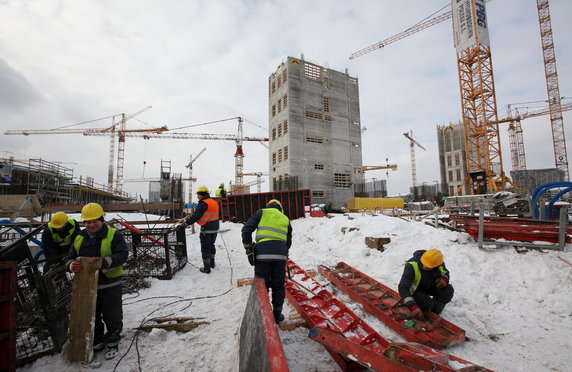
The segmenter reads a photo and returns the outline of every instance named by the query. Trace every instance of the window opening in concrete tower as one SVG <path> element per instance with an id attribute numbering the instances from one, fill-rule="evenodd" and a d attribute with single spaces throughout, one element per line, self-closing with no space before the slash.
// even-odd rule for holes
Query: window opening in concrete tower
<path id="1" fill-rule="evenodd" d="M 324 192 L 322 191 L 312 191 L 312 197 L 315 198 L 323 198 L 324 196 Z"/>
<path id="2" fill-rule="evenodd" d="M 279 114 L 282 110 L 282 99 L 279 99 L 278 102 L 278 112 Z"/>
<path id="3" fill-rule="evenodd" d="M 330 106 L 329 97 L 323 97 L 323 108 L 324 112 L 330 112 Z"/>
<path id="4" fill-rule="evenodd" d="M 454 181 L 453 178 L 453 174 L 452 170 L 449 170 L 448 173 L 448 180 L 449 182 L 453 182 Z"/>
<path id="5" fill-rule="evenodd" d="M 275 165 L 276 163 L 276 153 L 273 153 L 272 156 L 272 164 Z"/>
<path id="6" fill-rule="evenodd" d="M 283 107 L 286 108 L 288 103 L 288 98 L 286 93 L 283 98 Z"/>
<path id="7" fill-rule="evenodd" d="M 276 84 L 274 80 L 272 83 L 272 94 L 274 94 L 276 90 Z"/>
<path id="8" fill-rule="evenodd" d="M 460 181 L 462 180 L 461 174 L 461 170 L 459 169 L 457 169 L 456 172 L 457 176 L 457 180 Z"/>
<path id="9" fill-rule="evenodd" d="M 328 89 L 330 85 L 330 81 L 329 78 L 324 78 L 323 81 L 323 87 L 326 89 Z"/>
<path id="10" fill-rule="evenodd" d="M 456 166 L 460 166 L 460 156 L 457 152 L 457 154 L 455 154 L 455 164 Z"/>
<path id="11" fill-rule="evenodd" d="M 312 137 L 308 137 L 306 138 L 307 142 L 313 143 L 317 143 L 321 144 L 323 143 L 323 139 L 321 138 Z"/>
<path id="12" fill-rule="evenodd" d="M 452 165 L 452 159 L 450 154 L 448 154 L 447 157 L 447 164 L 450 168 Z"/>
<path id="13" fill-rule="evenodd" d="M 282 72 L 283 82 L 286 83 L 287 79 L 287 71 L 285 70 Z"/>
<path id="14" fill-rule="evenodd" d="M 315 165 L 314 163 L 314 169 L 319 170 L 323 170 L 324 168 L 324 164 L 320 163 L 316 163 Z"/>
<path id="15" fill-rule="evenodd" d="M 349 189 L 351 186 L 351 178 L 349 174 L 339 173 L 335 173 L 334 176 L 334 185 L 336 188 Z"/>
<path id="16" fill-rule="evenodd" d="M 309 63 L 306 62 L 304 66 L 305 68 L 305 75 L 308 79 L 319 80 L 321 79 L 321 67 L 313 64 Z"/>
<path id="17" fill-rule="evenodd" d="M 280 137 L 282 134 L 282 124 L 280 123 L 278 124 L 277 137 Z"/>
<path id="18" fill-rule="evenodd" d="M 284 160 L 288 160 L 288 146 L 285 146 L 284 149 Z"/>
<path id="19" fill-rule="evenodd" d="M 282 149 L 279 149 L 278 152 L 278 163 L 282 162 Z"/>
<path id="20" fill-rule="evenodd" d="M 272 105 L 272 117 L 275 117 L 276 115 L 276 105 Z"/>
<path id="21" fill-rule="evenodd" d="M 321 120 L 322 118 L 322 114 L 320 113 L 308 111 L 306 111 L 306 117 L 313 119 L 316 119 Z"/>
<path id="22" fill-rule="evenodd" d="M 275 140 L 276 138 L 276 128 L 273 128 L 272 131 L 272 140 Z"/>
<path id="23" fill-rule="evenodd" d="M 358 83 L 358 79 L 353 77 L 349 77 L 349 81 L 354 84 L 357 84 Z"/>
<path id="24" fill-rule="evenodd" d="M 280 88 L 281 86 L 281 76 L 279 73 L 277 76 L 277 87 Z"/>
<path id="25" fill-rule="evenodd" d="M 332 121 L 332 116 L 330 115 L 324 115 L 324 120 L 327 121 Z"/>
<path id="26" fill-rule="evenodd" d="M 288 120 L 286 120 L 288 119 L 284 120 L 283 127 L 283 132 L 285 135 L 288 131 Z"/>

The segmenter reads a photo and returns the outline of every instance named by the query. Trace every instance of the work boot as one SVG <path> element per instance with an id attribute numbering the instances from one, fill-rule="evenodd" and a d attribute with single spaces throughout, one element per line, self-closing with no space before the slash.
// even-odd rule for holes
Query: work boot
<path id="1" fill-rule="evenodd" d="M 442 303 L 438 301 L 434 301 L 433 307 L 432 307 L 431 311 L 437 315 L 440 315 L 446 305 L 447 304 Z"/>
<path id="2" fill-rule="evenodd" d="M 275 309 L 274 307 L 273 313 L 275 321 L 277 324 L 285 319 L 283 314 L 281 313 L 282 311 L 282 307 L 276 307 Z"/>
<path id="3" fill-rule="evenodd" d="M 203 264 L 204 266 L 203 268 L 199 268 L 200 272 L 208 274 L 210 274 L 211 270 L 211 265 L 210 267 L 211 261 L 210 259 L 207 260 L 203 260 Z"/>
<path id="4" fill-rule="evenodd" d="M 210 262 L 210 266 L 211 268 L 215 268 L 215 255 L 211 255 Z"/>

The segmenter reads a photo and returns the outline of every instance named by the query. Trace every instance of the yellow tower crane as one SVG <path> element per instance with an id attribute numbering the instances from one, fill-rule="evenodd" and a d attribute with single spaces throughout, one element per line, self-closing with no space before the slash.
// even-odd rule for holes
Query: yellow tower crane
<path id="1" fill-rule="evenodd" d="M 416 145 L 423 150 L 426 151 L 425 147 L 422 146 L 418 141 L 413 138 L 413 132 L 411 129 L 409 133 L 406 132 L 402 134 L 410 141 L 410 155 L 411 161 L 412 183 L 412 187 L 415 188 L 417 184 L 416 177 L 416 168 L 415 149 L 415 145 Z"/>

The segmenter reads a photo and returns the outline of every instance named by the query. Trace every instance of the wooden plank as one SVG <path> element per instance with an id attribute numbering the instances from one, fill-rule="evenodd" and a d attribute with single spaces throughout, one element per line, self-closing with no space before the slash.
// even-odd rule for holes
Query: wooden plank
<path id="1" fill-rule="evenodd" d="M 190 331 L 200 325 L 205 324 L 209 324 L 209 322 L 203 321 L 199 321 L 195 322 L 192 321 L 182 322 L 163 324 L 152 324 L 144 325 L 135 329 L 141 330 L 146 332 L 150 332 L 154 329 L 163 329 L 167 331 L 186 332 Z"/>
<path id="2" fill-rule="evenodd" d="M 95 315 L 99 269 L 101 266 L 101 258 L 90 264 L 91 257 L 78 257 L 82 268 L 74 277 L 72 283 L 72 291 L 69 332 L 70 340 L 68 351 L 68 362 L 90 362 L 93 356 L 93 344 Z"/>

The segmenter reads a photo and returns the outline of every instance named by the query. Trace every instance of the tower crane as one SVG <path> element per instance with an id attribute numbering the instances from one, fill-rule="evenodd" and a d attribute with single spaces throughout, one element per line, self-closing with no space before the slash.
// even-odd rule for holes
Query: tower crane
<path id="1" fill-rule="evenodd" d="M 467 123 L 466 119 L 470 113 L 472 118 L 480 118 L 474 115 L 474 110 L 465 110 L 466 104 L 470 104 L 473 96 L 472 92 L 479 93 L 480 87 L 491 88 L 481 92 L 488 94 L 489 99 L 482 100 L 485 108 L 488 101 L 495 101 L 494 84 L 490 59 L 490 49 L 488 45 L 488 36 L 486 32 L 476 33 L 475 21 L 483 21 L 486 28 L 486 17 L 484 3 L 491 0 L 457 0 L 452 2 L 456 10 L 470 8 L 472 13 L 470 17 L 472 25 L 469 26 L 477 42 L 481 36 L 485 36 L 486 48 L 479 46 L 467 49 L 461 55 L 457 46 L 463 114 L 463 124 Z M 548 96 L 556 167 L 565 171 L 566 180 L 569 179 L 567 154 L 563 124 L 553 39 L 548 0 L 537 0 L 537 4 Z M 349 59 L 353 59 L 397 41 L 422 30 L 444 21 L 452 17 L 454 11 L 448 11 L 440 15 L 418 23 L 404 31 L 352 54 Z M 499 145 L 497 157 L 495 146 L 498 142 L 498 135 L 494 135 L 496 124 L 498 130 L 498 123 L 491 122 L 487 125 L 481 125 L 480 132 L 485 133 L 490 130 L 490 136 L 480 134 L 478 130 L 472 130 L 468 132 L 476 137 L 480 136 L 485 140 L 489 138 L 493 140 L 489 147 L 493 150 L 489 159 L 499 158 L 501 182 L 488 182 L 493 189 L 500 183 L 499 187 L 504 187 L 503 179 L 514 185 L 504 174 L 502 170 L 502 159 Z M 476 144 L 478 149 L 478 142 L 466 140 L 467 154 Z M 483 84 L 474 85 L 474 81 L 471 77 L 483 78 Z M 474 168 L 478 169 L 480 161 L 472 161 Z M 457 194 L 468 180 L 469 175 L 457 192 Z M 483 112 L 488 111 L 480 105 L 479 109 Z M 517 137 L 519 128 L 514 126 Z M 468 124 L 472 124 L 476 121 L 472 119 Z M 493 109 L 496 113 L 496 101 Z M 470 89 L 472 83 L 475 89 Z M 465 136 L 468 133 L 465 127 Z M 478 63 L 481 58 L 483 63 Z M 470 64 L 476 60 L 476 64 Z M 495 162 L 489 162 L 492 166 Z M 479 11 L 474 10 L 477 6 Z M 455 28 L 455 18 L 453 24 Z M 494 173 L 489 170 L 489 174 Z"/>
<path id="2" fill-rule="evenodd" d="M 556 60 L 549 7 L 549 0 L 537 0 L 537 5 L 542 47 L 546 82 L 547 88 L 549 108 L 552 132 L 555 162 L 557 168 L 563 170 L 565 174 L 565 181 L 569 181 L 569 171 L 563 119 L 562 110 L 556 65 Z"/>
<path id="3" fill-rule="evenodd" d="M 192 182 L 196 181 L 196 179 L 193 179 L 192 174 L 193 164 L 198 158 L 198 157 L 206 151 L 206 147 L 205 146 L 198 154 L 198 155 L 193 158 L 192 153 L 190 156 L 190 160 L 188 164 L 186 166 L 189 170 L 189 194 L 188 192 L 189 200 L 189 204 L 192 204 Z"/>
<path id="4" fill-rule="evenodd" d="M 416 170 L 415 149 L 415 145 L 416 145 L 423 150 L 426 151 L 426 150 L 418 141 L 413 138 L 413 132 L 411 129 L 409 133 L 406 132 L 402 134 L 410 141 L 410 154 L 411 160 L 412 182 L 412 187 L 415 188 L 416 186 Z"/>
<path id="5" fill-rule="evenodd" d="M 257 176 L 256 185 L 257 183 L 257 192 L 260 193 L 261 193 L 261 185 L 263 181 L 261 177 L 264 175 L 264 176 L 268 176 L 268 173 L 260 172 L 252 172 L 250 173 L 242 173 L 243 176 Z"/>
<path id="6" fill-rule="evenodd" d="M 513 184 L 504 173 L 503 168 L 498 129 L 498 124 L 490 124 L 498 121 L 491 54 L 488 38 L 487 21 L 484 0 L 453 0 L 451 4 L 452 10 L 439 16 L 417 24 L 400 33 L 352 54 L 349 59 L 356 58 L 369 52 L 383 47 L 452 17 L 459 75 L 464 136 L 466 144 L 466 161 L 468 173 L 463 183 L 458 189 L 457 193 L 469 182 L 472 186 L 470 190 L 471 194 L 505 189 L 506 182 Z"/>
<path id="7" fill-rule="evenodd" d="M 111 126 L 107 128 L 86 128 L 80 129 L 76 128 L 72 129 L 64 128 L 45 129 L 35 130 L 8 130 L 3 133 L 6 135 L 37 135 L 60 134 L 79 134 L 88 135 L 91 133 L 98 133 L 105 136 L 110 136 L 109 164 L 108 165 L 108 192 L 113 192 L 114 188 L 114 182 L 115 180 L 115 190 L 120 194 L 122 186 L 124 155 L 125 137 L 125 133 L 156 133 L 169 130 L 165 127 L 136 129 L 129 130 L 125 128 L 126 121 L 148 110 L 152 106 L 148 106 L 131 115 L 125 115 L 124 113 L 112 116 L 113 122 Z M 117 178 L 114 179 L 114 170 L 113 166 L 115 154 L 115 139 L 116 133 L 119 137 L 117 164 Z M 120 115 L 121 119 L 115 123 L 115 117 Z"/>
<path id="8" fill-rule="evenodd" d="M 527 170 L 524 146 L 523 133 L 521 121 L 528 118 L 542 116 L 550 113 L 550 107 L 546 107 L 533 111 L 520 113 L 518 108 L 512 109 L 509 104 L 508 110 L 509 114 L 506 118 L 499 119 L 498 123 L 509 123 L 508 129 L 512 168 L 514 170 Z M 568 103 L 559 105 L 562 112 L 572 110 L 572 102 Z"/>
<path id="9" fill-rule="evenodd" d="M 147 139 L 155 138 L 174 139 L 191 139 L 214 140 L 230 140 L 236 142 L 235 163 L 235 180 L 236 184 L 241 186 L 234 190 L 236 194 L 240 192 L 236 190 L 242 190 L 243 179 L 240 175 L 242 173 L 244 154 L 242 147 L 244 141 L 268 142 L 269 138 L 251 137 L 244 137 L 242 129 L 242 117 L 233 118 L 215 121 L 210 123 L 220 122 L 234 119 L 238 119 L 239 127 L 237 135 L 227 134 L 183 133 L 173 132 L 165 127 L 147 129 L 123 130 L 107 128 L 103 129 L 99 128 L 81 129 L 61 129 L 39 130 L 10 130 L 5 132 L 5 134 L 12 135 L 21 134 L 19 135 L 42 134 L 82 134 L 86 136 L 114 136 L 116 132 L 121 133 L 124 141 L 126 137 L 133 137 Z M 122 180 L 116 184 L 121 185 L 123 181 Z M 126 120 L 134 115 L 125 118 Z"/>

